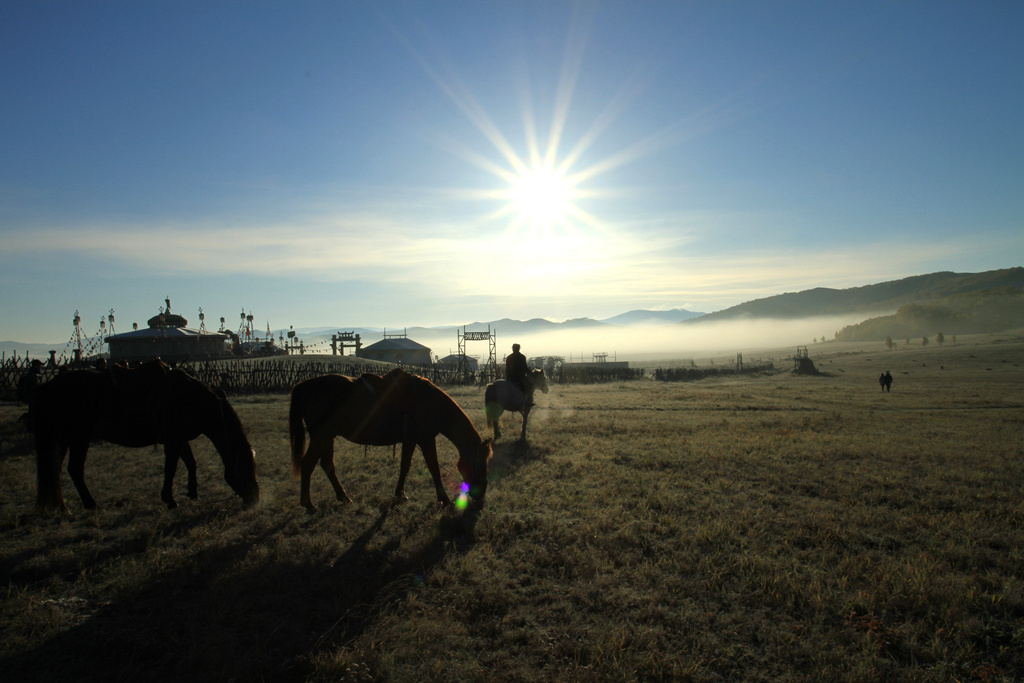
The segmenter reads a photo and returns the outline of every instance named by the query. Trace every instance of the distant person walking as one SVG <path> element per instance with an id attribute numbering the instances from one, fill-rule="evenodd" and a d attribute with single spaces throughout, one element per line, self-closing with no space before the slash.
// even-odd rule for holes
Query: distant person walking
<path id="1" fill-rule="evenodd" d="M 891 387 L 893 382 L 893 377 L 889 371 L 884 371 L 886 372 L 881 373 L 878 380 L 882 391 L 887 392 L 891 391 Z"/>

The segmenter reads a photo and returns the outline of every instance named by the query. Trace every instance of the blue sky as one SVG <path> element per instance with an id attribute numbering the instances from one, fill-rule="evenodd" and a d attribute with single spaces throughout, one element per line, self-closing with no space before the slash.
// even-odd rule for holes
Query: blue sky
<path id="1" fill-rule="evenodd" d="M 0 5 L 0 339 L 46 342 L 66 340 L 76 308 L 89 327 L 114 307 L 121 330 L 156 313 L 165 296 L 195 325 L 200 305 L 210 321 L 252 310 L 259 327 L 436 325 L 511 318 L 607 317 L 633 308 L 719 309 L 759 297 L 818 286 L 847 287 L 941 270 L 972 272 L 1024 264 L 1024 42 L 1024 6 L 1017 2 L 211 2 L 10 2 Z"/>

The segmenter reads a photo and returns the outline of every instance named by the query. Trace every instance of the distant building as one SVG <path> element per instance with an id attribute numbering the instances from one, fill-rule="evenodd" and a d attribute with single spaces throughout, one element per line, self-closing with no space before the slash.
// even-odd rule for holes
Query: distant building
<path id="1" fill-rule="evenodd" d="M 217 332 L 208 332 L 187 328 L 187 320 L 181 316 L 170 312 L 170 299 L 166 299 L 166 308 L 157 315 L 149 319 L 147 328 L 109 336 L 105 340 L 109 346 L 111 361 L 146 361 L 157 357 L 169 362 L 217 358 L 226 356 L 225 342 L 229 339 L 229 335 Z"/>
<path id="2" fill-rule="evenodd" d="M 432 363 L 431 349 L 408 338 L 403 335 L 385 335 L 385 338 L 375 343 L 359 349 L 357 353 L 357 357 L 384 362 L 398 363 L 423 367 L 429 367 Z"/>

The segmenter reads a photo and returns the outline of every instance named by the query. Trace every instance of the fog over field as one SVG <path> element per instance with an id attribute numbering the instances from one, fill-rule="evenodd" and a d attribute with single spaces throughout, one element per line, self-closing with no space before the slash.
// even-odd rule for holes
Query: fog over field
<path id="1" fill-rule="evenodd" d="M 740 352 L 813 343 L 814 338 L 832 339 L 835 332 L 844 326 L 859 322 L 875 314 L 856 313 L 847 315 L 785 320 L 767 319 L 689 324 L 652 325 L 623 327 L 609 326 L 557 331 L 511 338 L 496 330 L 499 355 L 507 354 L 512 343 L 520 343 L 527 356 L 555 355 L 569 357 L 570 353 L 586 358 L 595 353 L 613 353 L 618 360 L 631 360 L 638 356 L 672 358 L 732 352 Z M 470 346 L 466 349 L 469 355 L 479 354 L 478 347 Z"/>

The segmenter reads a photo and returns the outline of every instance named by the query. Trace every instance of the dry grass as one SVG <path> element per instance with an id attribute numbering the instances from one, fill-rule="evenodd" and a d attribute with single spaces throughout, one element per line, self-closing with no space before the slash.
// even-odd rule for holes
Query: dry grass
<path id="1" fill-rule="evenodd" d="M 74 519 L 46 519 L 33 514 L 35 464 L 12 422 L 19 410 L 0 406 L 4 453 L 0 461 L 0 570 L 5 581 L 0 668 L 10 680 L 439 680 L 775 680 L 1015 680 L 1024 670 L 1024 395 L 1024 339 L 963 338 L 958 345 L 891 352 L 865 344 L 814 348 L 823 377 L 771 376 L 677 384 L 646 382 L 551 389 L 532 418 L 530 446 L 499 443 L 486 510 L 474 518 L 437 510 L 423 461 L 415 462 L 404 506 L 388 506 L 398 467 L 389 447 L 365 449 L 338 441 L 338 472 L 357 504 L 336 504 L 322 475 L 314 476 L 313 497 L 322 510 L 310 517 L 299 507 L 287 449 L 285 397 L 260 397 L 234 400 L 258 452 L 263 502 L 245 511 L 223 481 L 219 459 L 205 440 L 199 441 L 200 499 L 167 512 L 159 501 L 163 456 L 150 450 L 95 446 L 86 472 L 101 509 L 86 515 L 66 482 Z M 482 390 L 466 388 L 452 392 L 483 427 Z M 446 479 L 455 489 L 454 450 L 445 441 L 440 452 Z M 892 394 L 881 394 L 875 378 L 886 368 L 897 378 Z"/>

